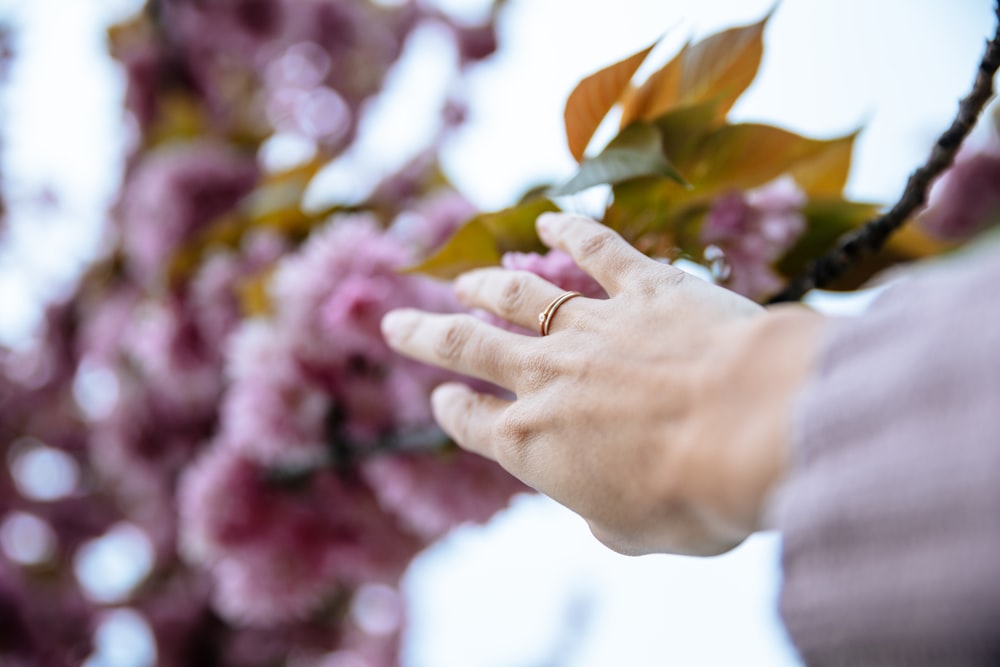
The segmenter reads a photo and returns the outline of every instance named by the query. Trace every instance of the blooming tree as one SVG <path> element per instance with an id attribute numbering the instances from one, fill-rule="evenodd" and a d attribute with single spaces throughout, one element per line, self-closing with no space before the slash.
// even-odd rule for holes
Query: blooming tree
<path id="1" fill-rule="evenodd" d="M 448 313 L 459 309 L 444 278 L 488 263 L 533 271 L 564 287 L 600 298 L 604 291 L 560 252 L 543 252 L 532 221 L 579 191 L 598 185 L 611 186 L 603 221 L 653 256 L 701 263 L 720 284 L 759 300 L 767 299 L 844 235 L 864 233 L 879 207 L 843 198 L 855 134 L 821 141 L 762 124 L 730 123 L 727 112 L 757 74 L 767 19 L 690 44 L 642 83 L 631 82 L 652 46 L 581 81 L 566 104 L 566 138 L 580 169 L 566 183 L 534 191 L 508 210 L 479 213 L 447 182 L 435 159 L 441 142 L 463 119 L 461 99 L 441 99 L 441 126 L 423 153 L 352 200 L 311 207 L 306 191 L 322 168 L 348 159 L 373 101 L 416 28 L 435 23 L 453 40 L 456 79 L 496 48 L 495 13 L 482 25 L 467 25 L 414 1 L 386 6 L 365 0 L 151 0 L 137 17 L 110 30 L 110 49 L 127 74 L 126 105 L 133 139 L 104 254 L 89 270 L 70 299 L 50 306 L 35 346 L 0 355 L 0 444 L 8 464 L 0 469 L 0 663 L 75 665 L 91 652 L 94 627 L 107 605 L 127 604 L 141 613 L 154 633 L 160 665 L 395 665 L 406 612 L 397 585 L 412 557 L 460 523 L 486 521 L 524 487 L 493 463 L 458 450 L 433 424 L 427 396 L 448 374 L 392 354 L 377 330 L 382 314 L 401 305 Z M 889 264 L 943 251 L 995 219 L 1000 208 L 996 148 L 965 156 L 931 195 L 934 204 L 874 258 L 854 253 L 832 287 L 853 288 Z M 94 540 L 124 527 L 147 536 L 151 549 L 149 572 L 114 599 L 98 600 L 80 584 L 79 562 Z M 263 157 L 279 137 L 308 143 L 314 155 L 289 169 L 276 169 Z M 586 152 L 597 128 L 615 104 L 621 108 L 620 129 L 605 147 Z M 38 460 L 66 472 L 62 488 L 39 490 L 29 482 Z M 950 163 L 960 137 L 942 142 L 917 193 Z M 987 70 L 962 112 L 975 118 L 993 74 Z M 983 71 L 1000 60 L 994 41 Z"/>

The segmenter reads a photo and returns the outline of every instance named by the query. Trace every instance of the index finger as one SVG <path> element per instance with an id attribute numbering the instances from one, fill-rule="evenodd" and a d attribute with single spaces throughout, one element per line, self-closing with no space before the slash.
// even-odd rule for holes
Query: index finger
<path id="1" fill-rule="evenodd" d="M 545 213 L 538 217 L 536 224 L 539 236 L 550 247 L 562 250 L 569 254 L 580 268 L 595 279 L 612 296 L 627 290 L 628 286 L 639 284 L 641 276 L 654 267 L 660 272 L 680 270 L 654 261 L 636 249 L 612 229 L 598 222 L 580 215 L 564 213 Z"/>

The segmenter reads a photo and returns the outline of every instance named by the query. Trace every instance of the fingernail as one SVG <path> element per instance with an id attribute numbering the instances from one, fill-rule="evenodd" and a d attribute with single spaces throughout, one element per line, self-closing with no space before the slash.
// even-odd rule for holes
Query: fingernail
<path id="1" fill-rule="evenodd" d="M 453 286 L 455 294 L 461 299 L 468 294 L 472 286 L 473 278 L 470 273 L 464 273 L 455 279 Z"/>
<path id="2" fill-rule="evenodd" d="M 447 404 L 451 403 L 458 395 L 462 390 L 462 386 L 455 383 L 444 383 L 436 387 L 431 394 L 431 402 L 435 412 L 440 408 Z"/>
<path id="3" fill-rule="evenodd" d="M 448 382 L 437 386 L 432 392 L 430 398 L 432 411 L 436 419 L 440 420 L 441 415 L 445 414 L 446 410 L 457 401 L 461 400 L 462 396 L 467 393 L 468 389 L 465 385 L 455 382 Z"/>
<path id="4" fill-rule="evenodd" d="M 560 218 L 560 214 L 555 212 L 548 212 L 540 214 L 536 220 L 536 229 L 541 239 L 548 244 L 552 238 L 554 228 Z"/>
<path id="5" fill-rule="evenodd" d="M 412 327 L 415 321 L 418 316 L 416 312 L 406 309 L 400 309 L 391 311 L 384 315 L 381 321 L 380 326 L 383 336 L 387 342 L 391 343 L 399 341 L 406 331 Z"/>

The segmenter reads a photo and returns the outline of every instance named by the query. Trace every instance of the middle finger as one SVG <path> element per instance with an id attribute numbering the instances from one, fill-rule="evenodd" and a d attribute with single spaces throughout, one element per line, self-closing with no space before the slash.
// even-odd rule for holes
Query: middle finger
<path id="1" fill-rule="evenodd" d="M 532 338 L 505 331 L 467 314 L 433 314 L 411 309 L 402 309 L 389 312 L 382 320 L 382 331 L 387 343 L 396 351 L 424 362 L 491 382 L 516 393 L 517 381 L 525 367 L 529 349 L 535 342 Z"/>

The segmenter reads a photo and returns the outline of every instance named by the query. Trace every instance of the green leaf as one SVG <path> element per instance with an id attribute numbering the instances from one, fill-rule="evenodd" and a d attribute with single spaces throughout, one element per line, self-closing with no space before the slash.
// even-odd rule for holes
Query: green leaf
<path id="1" fill-rule="evenodd" d="M 596 185 L 615 184 L 639 177 L 648 176 L 662 176 L 687 186 L 687 182 L 663 154 L 661 132 L 654 126 L 647 123 L 633 123 L 612 140 L 600 154 L 583 162 L 576 174 L 570 181 L 550 192 L 553 197 L 572 194 Z"/>
<path id="2" fill-rule="evenodd" d="M 409 273 L 422 273 L 444 279 L 451 279 L 464 272 L 474 269 L 498 264 L 504 253 L 514 251 L 540 251 L 544 249 L 535 231 L 535 219 L 544 212 L 560 210 L 555 204 L 547 199 L 535 199 L 497 212 L 477 215 L 464 225 L 435 253 L 423 261 L 402 271 Z"/>
<path id="3" fill-rule="evenodd" d="M 614 229 L 641 251 L 651 256 L 674 259 L 686 253 L 700 256 L 702 247 L 698 234 L 700 222 L 710 207 L 705 202 L 683 199 L 684 192 L 660 179 L 644 178 L 624 183 L 613 188 L 614 198 L 605 211 L 603 220 L 604 224 Z"/>
<path id="4" fill-rule="evenodd" d="M 717 120 L 717 102 L 712 101 L 678 108 L 654 119 L 653 123 L 660 131 L 663 153 L 680 171 L 685 172 L 694 167 L 694 163 L 702 144 L 707 137 L 719 128 L 720 124 Z"/>

